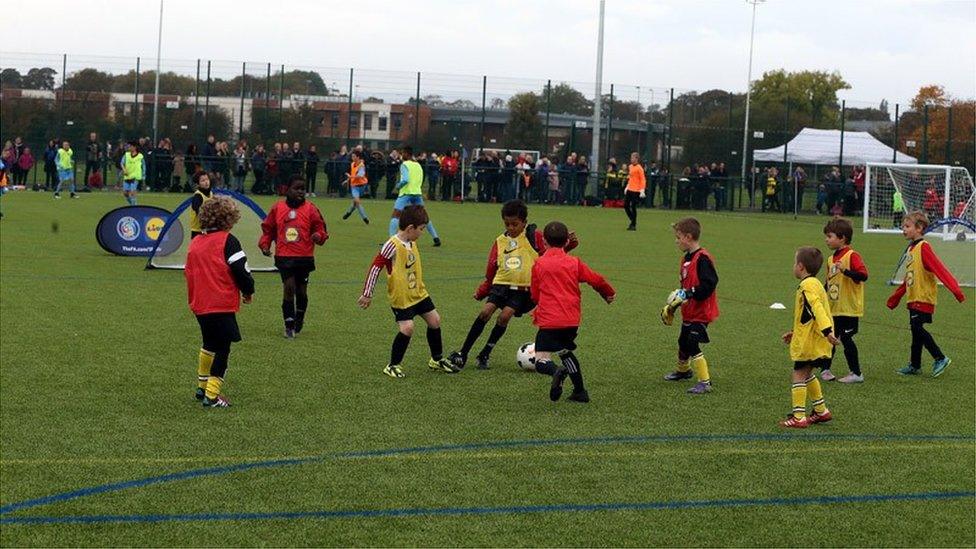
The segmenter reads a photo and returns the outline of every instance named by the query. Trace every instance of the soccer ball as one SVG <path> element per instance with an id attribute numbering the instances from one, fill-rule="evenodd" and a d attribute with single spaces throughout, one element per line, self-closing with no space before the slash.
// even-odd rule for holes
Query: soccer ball
<path id="1" fill-rule="evenodd" d="M 526 371 L 535 371 L 535 346 L 534 342 L 528 342 L 519 347 L 516 353 L 516 363 L 519 368 Z"/>

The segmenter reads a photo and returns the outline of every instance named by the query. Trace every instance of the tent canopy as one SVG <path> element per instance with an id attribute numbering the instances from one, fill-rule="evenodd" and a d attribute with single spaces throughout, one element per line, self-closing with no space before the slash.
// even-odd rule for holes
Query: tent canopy
<path id="1" fill-rule="evenodd" d="M 803 128 L 788 144 L 785 158 L 786 162 L 797 164 L 837 165 L 840 157 L 841 131 L 807 128 Z M 845 165 L 862 164 L 873 162 L 885 163 L 892 162 L 894 150 L 866 132 L 845 131 L 843 135 L 843 159 Z M 754 162 L 784 162 L 784 144 L 778 147 L 753 151 Z M 896 161 L 900 163 L 913 164 L 918 162 L 914 157 L 898 152 Z"/>

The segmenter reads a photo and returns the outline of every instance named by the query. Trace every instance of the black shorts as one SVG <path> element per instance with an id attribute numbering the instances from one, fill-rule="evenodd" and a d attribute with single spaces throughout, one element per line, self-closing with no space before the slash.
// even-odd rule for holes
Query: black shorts
<path id="1" fill-rule="evenodd" d="M 205 344 L 210 343 L 218 344 L 222 342 L 238 342 L 242 340 L 235 313 L 210 313 L 210 314 L 195 315 L 201 328 L 202 337 Z"/>
<path id="2" fill-rule="evenodd" d="M 707 324 L 700 322 L 683 322 L 681 328 L 679 335 L 679 346 L 684 342 L 692 342 L 701 344 L 710 342 L 707 331 Z"/>
<path id="3" fill-rule="evenodd" d="M 542 352 L 557 353 L 563 351 L 572 351 L 576 349 L 575 338 L 577 337 L 578 327 L 568 327 L 570 328 L 547 329 L 539 329 L 535 339 L 535 348 L 536 352 Z"/>
<path id="4" fill-rule="evenodd" d="M 315 268 L 314 258 L 310 257 L 283 257 L 275 256 L 275 266 L 279 272 L 282 281 L 294 277 L 299 283 L 308 284 L 309 275 Z"/>
<path id="5" fill-rule="evenodd" d="M 859 323 L 859 317 L 843 316 L 834 316 L 833 319 L 835 336 L 839 338 L 846 337 L 851 337 L 858 333 Z"/>
<path id="6" fill-rule="evenodd" d="M 819 358 L 819 359 L 800 361 L 794 362 L 794 370 L 800 370 L 808 367 L 824 369 L 829 369 L 831 364 L 831 358 Z"/>
<path id="7" fill-rule="evenodd" d="M 910 326 L 920 326 L 926 324 L 931 324 L 933 320 L 933 317 L 932 313 L 927 313 L 913 310 L 909 309 Z"/>
<path id="8" fill-rule="evenodd" d="M 403 309 L 391 308 L 397 322 L 412 320 L 415 316 L 419 316 L 435 310 L 435 305 L 429 296 L 419 302 L 409 307 Z"/>
<path id="9" fill-rule="evenodd" d="M 487 302 L 495 305 L 500 308 L 508 307 L 514 309 L 516 317 L 520 317 L 534 309 L 536 304 L 532 300 L 529 290 L 502 285 L 492 285 L 490 292 L 487 298 Z"/>

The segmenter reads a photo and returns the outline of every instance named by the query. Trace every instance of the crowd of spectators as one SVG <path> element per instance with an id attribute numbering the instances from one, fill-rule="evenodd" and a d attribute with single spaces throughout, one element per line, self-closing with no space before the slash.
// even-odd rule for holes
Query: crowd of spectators
<path id="1" fill-rule="evenodd" d="M 826 171 L 821 181 L 812 183 L 803 166 L 796 166 L 791 173 L 781 176 L 779 168 L 772 166 L 757 171 L 758 181 L 762 183 L 762 210 L 780 212 L 802 211 L 804 206 L 804 197 L 808 188 L 815 189 L 816 193 L 815 209 L 819 215 L 854 215 L 860 213 L 864 202 L 865 178 L 865 166 L 856 164 L 845 178 L 842 174 L 840 167 L 834 166 Z"/>

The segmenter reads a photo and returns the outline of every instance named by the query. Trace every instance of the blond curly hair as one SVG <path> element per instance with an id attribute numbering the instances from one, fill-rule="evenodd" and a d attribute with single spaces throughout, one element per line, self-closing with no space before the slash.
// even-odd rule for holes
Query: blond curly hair
<path id="1" fill-rule="evenodd" d="M 200 224 L 204 230 L 213 231 L 229 230 L 240 220 L 240 213 L 234 201 L 226 197 L 217 196 L 209 200 L 204 201 L 198 213 Z"/>

